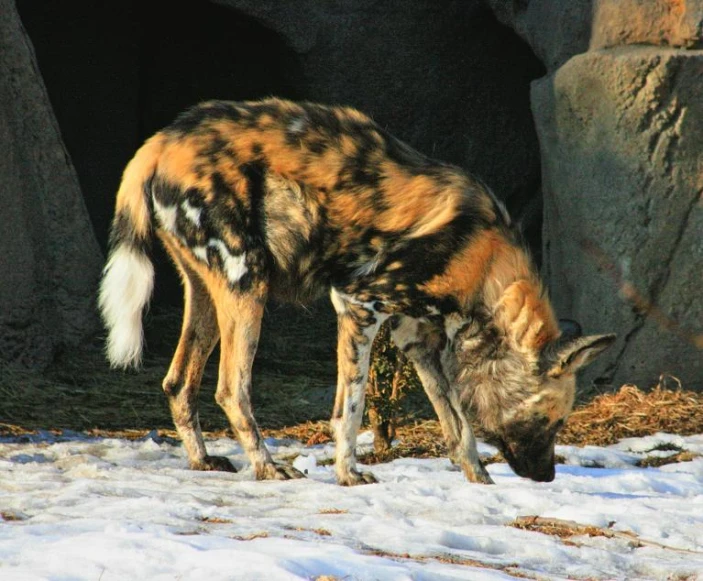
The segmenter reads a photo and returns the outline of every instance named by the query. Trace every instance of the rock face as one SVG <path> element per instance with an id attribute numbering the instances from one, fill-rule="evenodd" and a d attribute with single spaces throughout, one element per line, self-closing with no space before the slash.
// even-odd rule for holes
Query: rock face
<path id="1" fill-rule="evenodd" d="M 570 60 L 553 75 L 533 85 L 533 107 L 541 143 L 544 175 L 545 225 L 545 273 L 557 311 L 587 323 L 589 329 L 619 332 L 618 345 L 604 364 L 595 364 L 590 376 L 608 383 L 640 382 L 646 384 L 655 381 L 660 373 L 672 373 L 689 386 L 700 386 L 703 375 L 703 354 L 691 336 L 702 331 L 703 295 L 699 290 L 703 277 L 703 203 L 703 103 L 700 90 L 703 79 L 703 53 L 635 47 L 585 53 Z"/>
<path id="2" fill-rule="evenodd" d="M 648 45 L 679 47 L 692 49 L 703 47 L 703 3 L 698 0 L 594 0 L 593 19 L 590 49 L 608 48 L 623 45 L 641 44 Z"/>
<path id="3" fill-rule="evenodd" d="M 34 57 L 33 51 L 18 17 L 13 0 L 0 0 L 0 109 L 0 174 L 3 180 L 0 197 L 0 360 L 17 362 L 30 366 L 42 367 L 49 363 L 57 348 L 74 346 L 88 331 L 96 329 L 97 319 L 93 309 L 93 296 L 102 261 L 89 221 L 76 177 L 60 136 Z"/>
<path id="4" fill-rule="evenodd" d="M 703 51 L 695 49 L 703 45 L 703 1 L 600 0 L 565 3 L 554 0 L 527 0 L 505 3 L 489 0 L 500 19 L 516 29 L 545 60 L 551 74 L 533 83 L 531 101 L 541 148 L 544 203 L 544 271 L 558 314 L 580 320 L 588 331 L 618 332 L 618 345 L 587 371 L 584 380 L 617 386 L 630 381 L 645 387 L 655 384 L 661 374 L 674 375 L 688 388 L 703 389 L 703 214 Z M 568 45 L 558 42 L 568 30 L 578 31 Z M 539 14 L 552 14 L 553 27 L 540 21 Z"/>

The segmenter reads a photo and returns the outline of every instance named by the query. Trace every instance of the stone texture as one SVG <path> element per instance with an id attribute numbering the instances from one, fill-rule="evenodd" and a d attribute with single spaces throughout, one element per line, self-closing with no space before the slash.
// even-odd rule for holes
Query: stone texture
<path id="1" fill-rule="evenodd" d="M 93 308 L 94 292 L 102 261 L 90 224 L 72 164 L 65 149 L 44 88 L 31 45 L 19 20 L 13 0 L 0 0 L 0 95 L 0 176 L 3 186 L 0 190 L 0 350 L 0 360 L 41 367 L 49 363 L 58 348 L 74 346 L 87 332 L 96 329 L 97 317 Z"/>
<path id="2" fill-rule="evenodd" d="M 588 50 L 591 39 L 593 0 L 483 0 L 491 8 L 499 20 L 514 30 L 531 46 L 535 53 L 549 71 L 554 71 L 572 57 Z M 642 0 L 646 2 L 654 0 Z"/>
<path id="3" fill-rule="evenodd" d="M 703 102 L 700 97 L 703 84 L 703 52 L 653 48 L 627 47 L 603 51 L 593 51 L 574 57 L 552 75 L 533 84 L 532 105 L 541 145 L 545 204 L 544 261 L 546 276 L 558 313 L 581 321 L 589 332 L 618 332 L 618 345 L 588 370 L 585 378 L 617 386 L 628 381 L 646 387 L 655 383 L 662 372 L 677 376 L 687 388 L 703 389 L 703 351 L 694 344 L 703 337 L 703 294 L 700 289 L 703 275 Z"/>
<path id="4" fill-rule="evenodd" d="M 623 45 L 640 44 L 689 48 L 703 48 L 703 0 L 594 0 L 592 33 L 590 45 L 591 50 Z"/>

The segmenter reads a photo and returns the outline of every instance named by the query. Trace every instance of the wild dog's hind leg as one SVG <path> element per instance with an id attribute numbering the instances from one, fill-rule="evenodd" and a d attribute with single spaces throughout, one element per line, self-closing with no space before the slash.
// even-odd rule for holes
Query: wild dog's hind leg
<path id="1" fill-rule="evenodd" d="M 353 485 L 377 482 L 371 473 L 359 471 L 356 466 L 355 448 L 357 435 L 360 427 L 363 415 L 371 349 L 374 337 L 386 316 L 375 312 L 368 306 L 356 302 L 332 290 L 332 301 L 338 316 L 338 380 L 332 424 L 336 442 L 336 459 L 335 466 L 338 483 L 342 485 Z"/>
<path id="2" fill-rule="evenodd" d="M 445 331 L 432 323 L 401 316 L 393 321 L 392 330 L 392 339 L 413 363 L 423 386 L 437 414 L 448 448 L 450 459 L 461 467 L 467 479 L 472 482 L 488 484 L 494 483 L 480 460 L 473 431 L 468 418 L 468 410 L 463 409 L 457 393 L 452 389 L 442 369 L 441 359 L 444 350 L 448 348 Z"/>
<path id="3" fill-rule="evenodd" d="M 221 288 L 216 299 L 217 313 L 221 336 L 221 355 L 216 400 L 226 414 L 252 464 L 256 480 L 303 478 L 303 474 L 291 466 L 276 464 L 266 447 L 261 433 L 253 415 L 251 404 L 251 387 L 252 367 L 258 343 L 266 296 L 265 291 L 233 292 L 226 288 Z"/>
<path id="4" fill-rule="evenodd" d="M 166 242 L 166 246 L 169 250 L 180 271 L 184 286 L 184 315 L 180 338 L 168 372 L 163 382 L 163 388 L 168 400 L 174 424 L 187 452 L 190 468 L 198 470 L 211 470 L 236 471 L 227 458 L 207 455 L 200 424 L 197 403 L 198 394 L 205 365 L 219 338 L 219 331 L 212 301 L 206 288 L 199 276 L 182 261 L 172 245 Z"/>

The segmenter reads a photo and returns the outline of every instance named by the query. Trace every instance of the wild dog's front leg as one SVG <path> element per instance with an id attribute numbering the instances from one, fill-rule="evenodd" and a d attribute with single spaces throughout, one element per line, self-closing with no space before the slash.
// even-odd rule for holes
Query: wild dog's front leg
<path id="1" fill-rule="evenodd" d="M 252 413 L 251 400 L 251 374 L 253 362 L 258 343 L 264 306 L 263 295 L 255 296 L 251 294 L 233 295 L 225 288 L 216 301 L 221 335 L 221 355 L 216 400 L 226 414 L 252 464 L 256 480 L 273 479 L 282 480 L 305 477 L 302 473 L 291 466 L 276 464 L 266 447 L 261 433 Z"/>
<path id="2" fill-rule="evenodd" d="M 198 275 L 190 269 L 173 253 L 174 259 L 179 267 L 183 280 L 185 292 L 183 325 L 178 345 L 168 372 L 163 382 L 163 388 L 168 400 L 175 427 L 185 447 L 191 469 L 199 470 L 237 471 L 227 458 L 207 455 L 199 420 L 197 400 L 204 367 L 219 337 L 219 332 L 213 304 L 207 290 Z"/>
<path id="3" fill-rule="evenodd" d="M 486 484 L 495 484 L 480 460 L 477 448 L 475 436 L 469 420 L 469 412 L 463 408 L 460 402 L 456 400 L 456 394 L 450 393 L 449 396 L 452 406 L 457 412 L 461 425 L 461 438 L 459 444 L 455 450 L 453 456 L 454 460 L 458 462 L 467 479 L 471 482 Z"/>
<path id="4" fill-rule="evenodd" d="M 446 346 L 446 337 L 442 330 L 430 324 L 406 317 L 398 317 L 392 328 L 392 336 L 395 343 L 413 363 L 423 386 L 437 414 L 447 445 L 450 459 L 460 466 L 466 477 L 471 482 L 489 484 L 493 482 L 480 460 L 473 431 L 468 420 L 468 412 L 462 408 L 457 396 L 453 391 L 442 369 L 441 352 Z"/>
<path id="5" fill-rule="evenodd" d="M 456 401 L 456 395 L 452 393 L 449 384 L 437 363 L 437 358 L 428 356 L 415 358 L 410 356 L 415 366 L 424 388 L 438 416 L 447 444 L 450 457 L 454 463 L 459 465 L 467 478 L 471 482 L 486 484 L 492 484 L 493 481 L 480 460 L 477 448 L 475 436 L 467 416 L 467 412 L 461 408 L 460 402 Z"/>
<path id="6" fill-rule="evenodd" d="M 386 316 L 375 312 L 372 307 L 359 303 L 332 290 L 332 300 L 338 315 L 338 381 L 332 424 L 336 442 L 336 461 L 335 466 L 338 484 L 347 486 L 378 482 L 371 473 L 359 471 L 356 466 L 355 448 L 357 436 L 362 420 L 365 402 L 365 394 L 369 368 L 371 346 L 378 329 Z"/>

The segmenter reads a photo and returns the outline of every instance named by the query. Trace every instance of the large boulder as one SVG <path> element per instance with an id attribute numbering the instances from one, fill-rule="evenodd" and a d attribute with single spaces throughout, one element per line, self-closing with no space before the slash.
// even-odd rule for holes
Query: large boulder
<path id="1" fill-rule="evenodd" d="M 703 278 L 703 110 L 703 52 L 632 46 L 589 52 L 572 58 L 553 74 L 533 84 L 532 105 L 541 146 L 545 204 L 544 263 L 549 287 L 558 312 L 584 322 L 589 331 L 619 333 L 618 343 L 608 356 L 590 368 L 586 379 L 617 385 L 630 381 L 645 386 L 655 383 L 661 373 L 672 374 L 690 388 L 703 388 L 703 294 L 700 289 Z"/>
<path id="2" fill-rule="evenodd" d="M 14 0 L 0 0 L 0 149 L 0 209 L 0 360 L 17 362 L 34 367 L 43 367 L 51 361 L 57 349 L 74 345 L 98 324 L 93 306 L 95 286 L 103 261 L 92 231 L 76 176 L 60 135 L 37 65 L 32 48 L 19 19 Z"/>
<path id="3" fill-rule="evenodd" d="M 590 48 L 595 49 L 625 45 L 640 44 L 689 48 L 703 48 L 702 36 L 703 32 L 703 0 L 594 0 L 593 18 Z"/>

